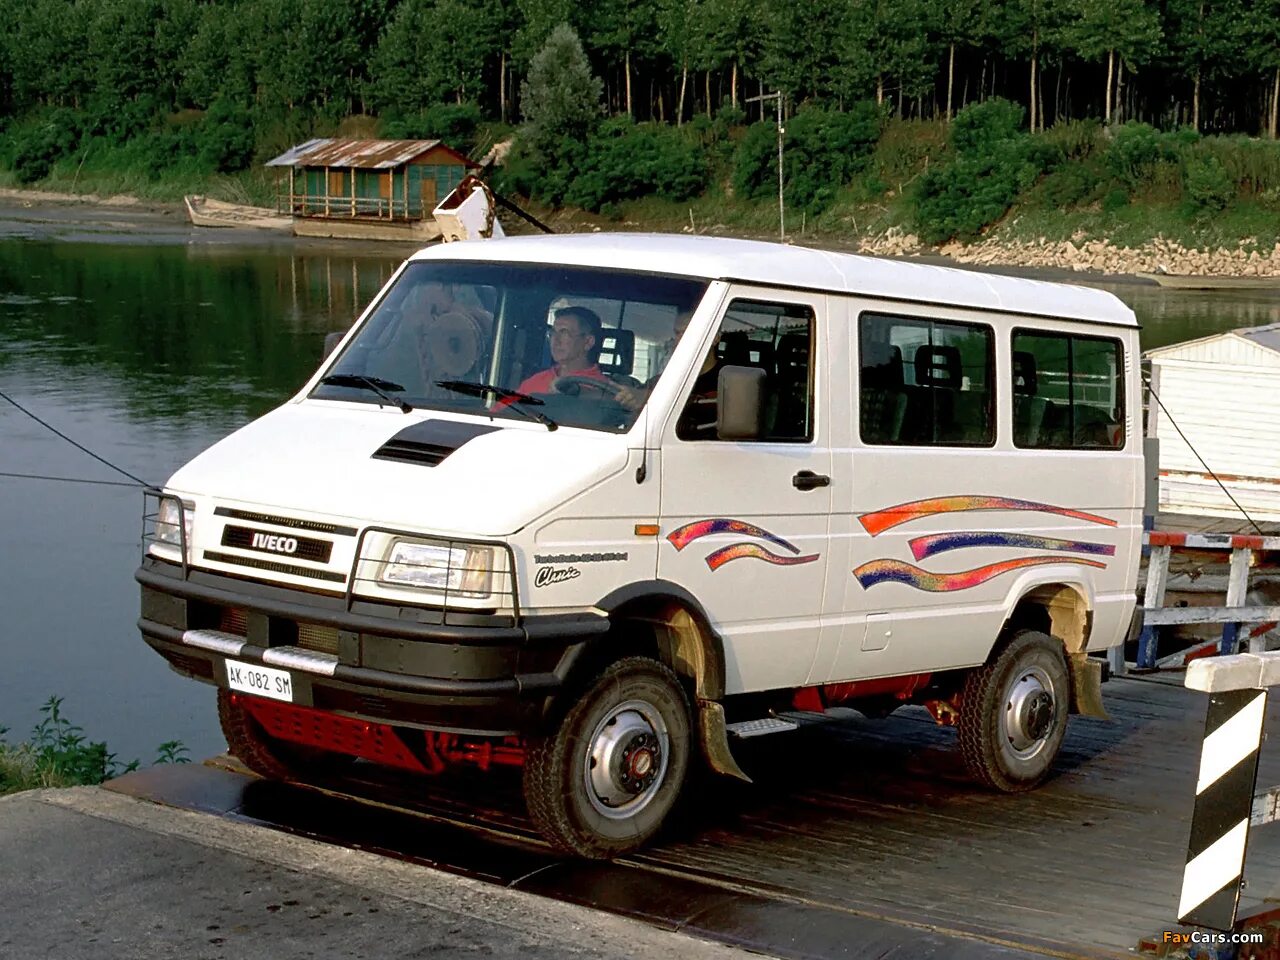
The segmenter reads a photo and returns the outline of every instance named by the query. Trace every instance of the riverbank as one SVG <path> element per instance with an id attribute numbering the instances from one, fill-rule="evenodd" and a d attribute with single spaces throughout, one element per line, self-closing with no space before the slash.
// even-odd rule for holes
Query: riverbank
<path id="1" fill-rule="evenodd" d="M 997 229 L 989 236 L 973 243 L 950 242 L 937 247 L 922 243 L 918 236 L 896 225 L 864 236 L 854 230 L 808 229 L 789 237 L 789 242 L 897 258 L 926 258 L 988 268 L 1006 267 L 1114 276 L 1166 275 L 1170 276 L 1273 279 L 1280 289 L 1280 243 L 1268 248 L 1246 237 L 1236 246 L 1192 247 L 1158 235 L 1139 245 L 1121 244 L 1077 230 L 1069 239 L 1025 238 Z M 83 239 L 83 233 L 118 235 L 150 241 L 179 233 L 207 242 L 318 243 L 351 251 L 395 253 L 415 245 L 361 241 L 317 241 L 249 229 L 215 229 L 190 227 L 181 204 L 144 200 L 128 195 L 104 196 L 0 187 L 0 235 L 17 236 L 76 233 L 68 239 Z M 583 232 L 639 229 L 769 239 L 776 235 L 729 224 L 685 223 L 647 218 L 612 220 L 568 209 L 537 214 L 559 232 Z"/>

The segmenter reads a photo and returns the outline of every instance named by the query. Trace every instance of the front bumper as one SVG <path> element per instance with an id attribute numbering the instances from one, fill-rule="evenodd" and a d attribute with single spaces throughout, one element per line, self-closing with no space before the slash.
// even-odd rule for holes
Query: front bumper
<path id="1" fill-rule="evenodd" d="M 227 688 L 226 660 L 260 664 L 291 672 L 294 703 L 376 722 L 480 736 L 522 735 L 537 730 L 586 644 L 608 631 L 608 619 L 594 615 L 518 617 L 451 612 L 346 599 L 343 595 L 307 592 L 194 569 L 184 573 L 179 565 L 147 557 L 134 576 L 142 586 L 142 610 L 138 624 L 144 639 L 181 674 Z"/>

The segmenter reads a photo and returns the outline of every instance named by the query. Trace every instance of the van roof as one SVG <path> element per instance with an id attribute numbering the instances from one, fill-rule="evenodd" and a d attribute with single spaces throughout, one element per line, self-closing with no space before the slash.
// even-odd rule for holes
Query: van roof
<path id="1" fill-rule="evenodd" d="M 673 234 L 592 233 L 525 237 L 441 244 L 422 250 L 412 259 L 456 259 L 612 267 L 666 274 L 881 297 L 893 300 L 930 303 L 1137 327 L 1133 312 L 1109 292 L 1081 286 L 1011 277 L 974 271 L 757 241 Z"/>

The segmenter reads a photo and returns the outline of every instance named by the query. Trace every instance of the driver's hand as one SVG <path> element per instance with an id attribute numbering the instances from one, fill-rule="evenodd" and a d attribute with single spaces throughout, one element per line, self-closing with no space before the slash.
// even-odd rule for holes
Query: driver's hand
<path id="1" fill-rule="evenodd" d="M 647 399 L 648 391 L 643 389 L 620 385 L 615 396 L 616 402 L 629 411 L 633 412 L 638 410 Z"/>

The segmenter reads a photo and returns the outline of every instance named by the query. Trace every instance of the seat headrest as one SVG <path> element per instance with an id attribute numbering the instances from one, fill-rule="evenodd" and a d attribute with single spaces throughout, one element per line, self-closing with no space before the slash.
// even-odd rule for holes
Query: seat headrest
<path id="1" fill-rule="evenodd" d="M 752 340 L 746 330 L 723 333 L 716 345 L 717 356 L 724 365 L 757 367 L 772 371 L 773 367 L 774 351 L 773 345 L 767 342 Z"/>
<path id="2" fill-rule="evenodd" d="M 959 349 L 953 346 L 921 345 L 915 352 L 914 363 L 916 384 L 922 386 L 926 385 L 959 390 L 962 382 L 962 364 Z"/>
<path id="3" fill-rule="evenodd" d="M 633 331 L 622 329 L 603 329 L 600 353 L 597 363 L 602 372 L 625 376 L 629 376 L 633 369 L 635 348 Z"/>
<path id="4" fill-rule="evenodd" d="M 904 385 L 904 376 L 902 350 L 898 347 L 887 343 L 869 343 L 863 345 L 861 361 L 861 382 L 863 386 L 885 389 L 897 389 Z"/>
<path id="5" fill-rule="evenodd" d="M 1037 394 L 1037 374 L 1034 354 L 1023 351 L 1014 351 L 1012 355 L 1013 367 L 1013 391 L 1015 395 L 1022 395 L 1033 396 Z"/>

